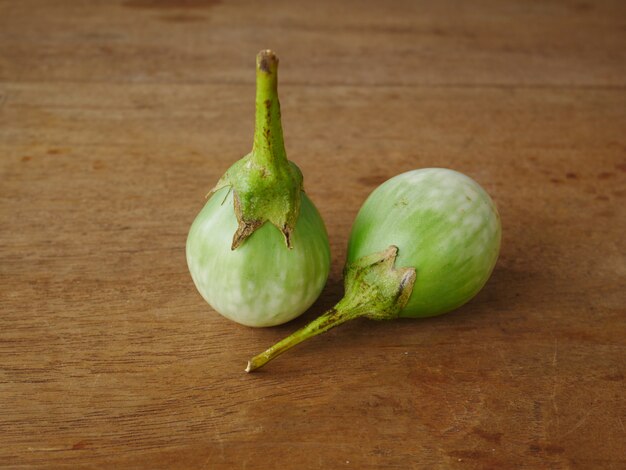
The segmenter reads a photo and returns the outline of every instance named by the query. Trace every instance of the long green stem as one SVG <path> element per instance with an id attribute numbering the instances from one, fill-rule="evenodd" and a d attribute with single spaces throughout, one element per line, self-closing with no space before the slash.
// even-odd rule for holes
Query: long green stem
<path id="1" fill-rule="evenodd" d="M 321 334 L 345 322 L 363 315 L 357 311 L 351 310 L 338 310 L 338 306 L 336 306 L 294 333 L 275 344 L 262 353 L 249 360 L 245 372 L 251 372 L 263 366 L 268 362 L 302 342 L 317 335 Z"/>
<path id="2" fill-rule="evenodd" d="M 405 306 L 412 292 L 417 270 L 411 267 L 396 268 L 394 265 L 398 250 L 396 246 L 390 246 L 386 250 L 365 256 L 347 264 L 344 273 L 345 294 L 335 307 L 249 361 L 245 372 L 252 372 L 303 341 L 325 332 L 347 321 L 360 317 L 364 317 L 377 320 L 395 319 Z"/>
<path id="3" fill-rule="evenodd" d="M 287 164 L 287 159 L 284 144 L 277 87 L 278 58 L 271 50 L 264 50 L 258 53 L 256 61 L 256 107 L 254 140 L 252 154 L 253 161 L 264 166 L 279 163 Z"/>
<path id="4" fill-rule="evenodd" d="M 288 248 L 292 247 L 292 235 L 299 217 L 303 184 L 302 173 L 294 163 L 287 160 L 284 144 L 277 87 L 278 58 L 271 50 L 263 50 L 256 56 L 256 98 L 255 129 L 253 147 L 251 152 L 231 166 L 218 182 L 209 195 L 224 187 L 231 187 L 233 192 L 233 203 L 238 226 L 233 238 L 231 249 L 235 250 L 260 227 L 269 222 L 279 229 L 283 235 Z"/>

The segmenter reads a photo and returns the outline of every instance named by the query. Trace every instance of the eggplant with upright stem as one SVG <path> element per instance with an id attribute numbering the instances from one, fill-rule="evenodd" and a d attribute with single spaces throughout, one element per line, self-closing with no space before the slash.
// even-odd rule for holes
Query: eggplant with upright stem
<path id="1" fill-rule="evenodd" d="M 199 292 L 214 309 L 229 319 L 248 326 L 273 326 L 289 321 L 302 313 L 317 299 L 325 284 L 330 269 L 330 250 L 325 226 L 316 208 L 303 191 L 302 174 L 295 164 L 287 160 L 283 138 L 277 88 L 278 59 L 273 52 L 266 50 L 257 54 L 256 73 L 256 108 L 254 141 L 251 153 L 232 165 L 209 194 L 209 199 L 192 224 L 187 239 L 186 251 L 188 266 L 194 282 Z"/>
<path id="2" fill-rule="evenodd" d="M 494 267 L 499 253 L 501 237 L 501 222 L 495 205 L 483 188 L 471 178 L 452 170 L 439 168 L 429 168 L 407 172 L 390 179 L 377 188 L 368 198 L 358 213 L 351 232 L 344 275 L 345 294 L 343 298 L 329 311 L 249 361 L 246 371 L 251 372 L 303 341 L 350 320 L 361 317 L 377 320 L 389 320 L 402 317 L 415 318 L 439 315 L 456 309 L 474 297 L 486 283 Z"/>

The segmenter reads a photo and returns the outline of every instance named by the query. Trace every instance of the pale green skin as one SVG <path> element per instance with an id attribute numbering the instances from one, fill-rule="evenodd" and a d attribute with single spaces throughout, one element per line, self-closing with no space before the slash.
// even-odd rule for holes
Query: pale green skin
<path id="1" fill-rule="evenodd" d="M 230 188 L 222 188 L 213 194 L 193 223 L 188 236 L 186 249 L 188 266 L 197 289 L 206 301 L 223 316 L 243 325 L 258 327 L 264 327 L 282 324 L 298 316 L 310 307 L 320 294 L 328 277 L 330 265 L 330 251 L 326 229 L 317 209 L 305 194 L 301 192 L 301 208 L 292 237 L 292 248 L 287 248 L 282 232 L 269 222 L 258 229 L 235 250 L 231 249 L 233 234 L 237 228 L 237 221 L 233 207 L 233 195 Z"/>
<path id="2" fill-rule="evenodd" d="M 437 168 L 430 168 L 406 172 L 390 179 L 377 188 L 368 198 L 360 210 L 352 228 L 348 249 L 348 263 L 353 262 L 364 256 L 383 251 L 392 244 L 399 248 L 395 266 L 400 267 L 415 267 L 417 274 L 412 293 L 406 305 L 399 313 L 399 317 L 426 317 L 446 313 L 464 304 L 476 295 L 488 280 L 498 257 L 501 238 L 501 223 L 495 204 L 481 186 L 469 177 L 452 170 Z"/>

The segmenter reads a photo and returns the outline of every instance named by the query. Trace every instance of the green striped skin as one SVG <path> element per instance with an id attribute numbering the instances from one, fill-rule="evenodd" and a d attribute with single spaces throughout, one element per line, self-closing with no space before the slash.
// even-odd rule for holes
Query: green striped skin
<path id="1" fill-rule="evenodd" d="M 400 267 L 415 267 L 417 275 L 413 291 L 406 306 L 400 312 L 399 317 L 426 317 L 446 313 L 464 304 L 477 294 L 488 280 L 498 257 L 501 237 L 501 223 L 496 207 L 487 193 L 472 179 L 460 173 L 447 169 L 429 168 L 406 172 L 390 179 L 377 188 L 369 197 L 361 208 L 353 225 L 348 248 L 348 262 L 353 262 L 361 257 L 384 250 L 392 244 L 399 248 L 395 266 Z"/>
<path id="2" fill-rule="evenodd" d="M 292 249 L 287 248 L 282 232 L 270 223 L 266 223 L 258 229 L 237 249 L 231 250 L 233 235 L 237 228 L 237 221 L 234 211 L 232 190 L 223 188 L 212 195 L 191 226 L 187 241 L 187 262 L 195 285 L 206 301 L 217 311 L 227 318 L 244 325 L 256 327 L 274 326 L 284 323 L 303 313 L 319 296 L 327 279 L 330 266 L 330 250 L 325 226 L 316 208 L 306 195 L 302 192 L 300 213 L 292 237 Z"/>

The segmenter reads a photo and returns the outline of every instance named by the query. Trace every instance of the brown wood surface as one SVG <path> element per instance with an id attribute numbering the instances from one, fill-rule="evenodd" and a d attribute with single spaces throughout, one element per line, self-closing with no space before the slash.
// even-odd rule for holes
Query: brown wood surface
<path id="1" fill-rule="evenodd" d="M 115 1 L 0 1 L 0 468 L 356 468 L 481 468 L 626 469 L 625 341 L 626 335 L 626 4 L 622 1 L 281 1 L 137 0 Z M 230 322 L 212 311 L 195 290 L 186 267 L 184 248 L 188 227 L 203 204 L 205 193 L 232 162 L 248 152 L 252 144 L 255 53 L 270 46 L 281 56 L 280 88 L 288 156 L 304 171 L 306 188 L 328 224 L 332 251 L 332 274 L 319 302 L 297 321 L 271 329 L 250 329 Z M 342 293 L 341 271 L 351 222 L 364 198 L 383 180 L 404 170 L 433 166 L 452 167 L 477 179 L 499 205 L 504 230 L 501 257 L 490 282 L 476 299 L 452 315 L 421 321 L 353 322 L 300 346 L 256 374 L 244 374 L 246 360 L 333 304 Z"/>

